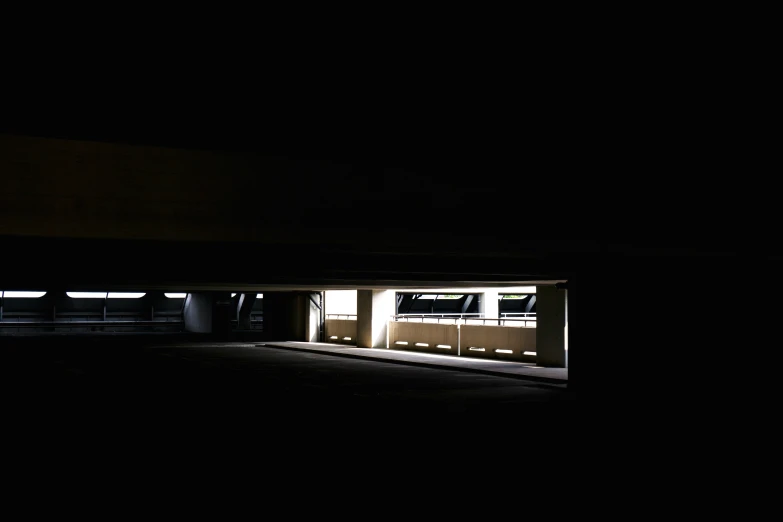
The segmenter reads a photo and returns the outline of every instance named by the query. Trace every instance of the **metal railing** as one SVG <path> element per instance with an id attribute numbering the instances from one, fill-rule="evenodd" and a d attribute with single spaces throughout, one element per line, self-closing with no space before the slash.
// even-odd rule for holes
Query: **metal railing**
<path id="1" fill-rule="evenodd" d="M 357 316 L 357 314 L 324 314 L 326 315 L 326 319 L 344 319 L 342 318 L 349 320 L 353 319 L 355 320 Z"/>
<path id="2" fill-rule="evenodd" d="M 443 324 L 475 324 L 480 320 L 482 325 L 505 326 L 513 326 L 506 323 L 521 323 L 521 326 L 526 327 L 530 326 L 528 323 L 536 324 L 536 320 L 535 313 L 524 313 L 522 317 L 518 318 L 504 317 L 483 317 L 483 313 L 461 314 L 431 314 L 400 314 L 391 316 L 392 321 L 405 322 L 413 322 Z"/>

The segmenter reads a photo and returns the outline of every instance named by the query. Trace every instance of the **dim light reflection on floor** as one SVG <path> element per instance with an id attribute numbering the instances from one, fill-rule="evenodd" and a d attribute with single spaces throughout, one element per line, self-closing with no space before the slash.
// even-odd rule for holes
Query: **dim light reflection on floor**
<path id="1" fill-rule="evenodd" d="M 516 361 L 511 361 L 477 358 L 460 357 L 456 355 L 445 355 L 428 353 L 414 352 L 407 350 L 400 350 L 381 348 L 361 348 L 350 345 L 341 345 L 337 343 L 319 342 L 297 342 L 295 343 L 304 344 L 328 346 L 334 348 L 340 348 L 354 350 L 358 350 L 375 351 L 382 350 L 387 353 L 393 353 L 402 355 L 426 358 L 432 358 L 444 360 L 452 360 L 456 359 L 487 363 L 524 366 L 528 368 L 540 368 L 533 364 Z"/>

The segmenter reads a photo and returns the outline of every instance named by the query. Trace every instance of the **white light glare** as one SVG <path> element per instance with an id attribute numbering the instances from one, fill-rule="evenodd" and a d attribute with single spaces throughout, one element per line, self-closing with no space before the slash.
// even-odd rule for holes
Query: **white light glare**
<path id="1" fill-rule="evenodd" d="M 108 292 L 66 292 L 67 296 L 73 298 L 105 298 Z"/>
<path id="2" fill-rule="evenodd" d="M 6 291 L 4 292 L 0 292 L 0 296 L 1 295 L 6 298 L 37 298 L 41 297 L 47 293 L 45 291 L 41 292 L 37 291 Z"/>
<path id="3" fill-rule="evenodd" d="M 526 351 L 522 353 L 525 355 L 536 355 L 537 353 L 538 352 L 534 352 Z"/>
<path id="4" fill-rule="evenodd" d="M 495 352 L 498 353 L 513 353 L 513 351 L 512 350 L 502 349 L 496 349 Z"/>
<path id="5" fill-rule="evenodd" d="M 120 292 L 112 292 L 108 293 L 108 299 L 117 298 L 135 299 L 143 297 L 147 293 L 142 293 Z"/>
<path id="6" fill-rule="evenodd" d="M 170 298 L 184 298 L 186 297 L 186 293 L 164 293 L 165 297 Z"/>
<path id="7" fill-rule="evenodd" d="M 429 346 L 428 343 L 415 343 L 415 346 L 423 347 L 427 347 Z"/>

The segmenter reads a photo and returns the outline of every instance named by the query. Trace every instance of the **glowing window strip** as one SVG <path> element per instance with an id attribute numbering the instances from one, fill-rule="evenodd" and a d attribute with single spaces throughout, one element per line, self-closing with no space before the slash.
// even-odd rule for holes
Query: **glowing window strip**
<path id="1" fill-rule="evenodd" d="M 525 355 L 537 355 L 537 352 L 526 351 L 522 353 Z"/>
<path id="2" fill-rule="evenodd" d="M 343 337 L 343 340 L 347 340 L 350 341 L 351 339 L 351 337 Z"/>
<path id="3" fill-rule="evenodd" d="M 437 347 L 435 348 L 451 349 L 451 347 L 450 345 L 439 344 L 435 346 Z"/>
<path id="4" fill-rule="evenodd" d="M 400 345 L 408 345 L 408 342 L 404 341 L 396 341 L 395 344 Z"/>
<path id="5" fill-rule="evenodd" d="M 481 351 L 481 352 L 485 351 L 485 348 L 481 347 L 468 347 L 469 351 Z"/>
<path id="6" fill-rule="evenodd" d="M 40 298 L 46 294 L 46 292 L 32 291 L 0 291 L 0 295 L 1 295 L 5 298 Z"/>
<path id="7" fill-rule="evenodd" d="M 424 343 L 419 342 L 415 343 L 415 346 L 423 347 L 427 347 L 429 346 L 428 343 Z"/>
<path id="8" fill-rule="evenodd" d="M 512 350 L 504 349 L 495 349 L 495 352 L 498 353 L 513 353 L 513 351 Z"/>
<path id="9" fill-rule="evenodd" d="M 147 293 L 117 292 L 110 292 L 107 297 L 110 299 L 119 298 L 131 299 L 135 299 L 143 297 Z"/>
<path id="10" fill-rule="evenodd" d="M 170 298 L 184 298 L 186 297 L 186 293 L 164 293 L 165 297 Z"/>
<path id="11" fill-rule="evenodd" d="M 73 298 L 106 298 L 107 292 L 66 292 L 67 296 Z"/>

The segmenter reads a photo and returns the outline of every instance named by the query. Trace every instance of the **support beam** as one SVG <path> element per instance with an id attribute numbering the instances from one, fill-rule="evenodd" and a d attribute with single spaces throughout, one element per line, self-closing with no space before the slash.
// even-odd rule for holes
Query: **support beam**
<path id="1" fill-rule="evenodd" d="M 389 317 L 395 314 L 395 292 L 391 290 L 357 290 L 357 347 L 372 348 L 387 348 L 387 328 Z"/>
<path id="2" fill-rule="evenodd" d="M 537 316 L 536 340 L 537 364 L 541 366 L 556 367 L 567 367 L 566 348 L 566 330 L 567 290 L 558 288 L 554 286 L 537 286 L 536 318 Z"/>
<path id="3" fill-rule="evenodd" d="M 257 292 L 252 292 L 250 293 L 244 293 L 240 294 L 236 309 L 237 329 L 242 330 L 251 330 L 251 312 L 256 300 Z"/>
<path id="4" fill-rule="evenodd" d="M 475 296 L 471 294 L 466 296 L 465 296 L 463 304 L 461 309 L 461 313 L 468 313 L 469 308 L 473 301 Z"/>

